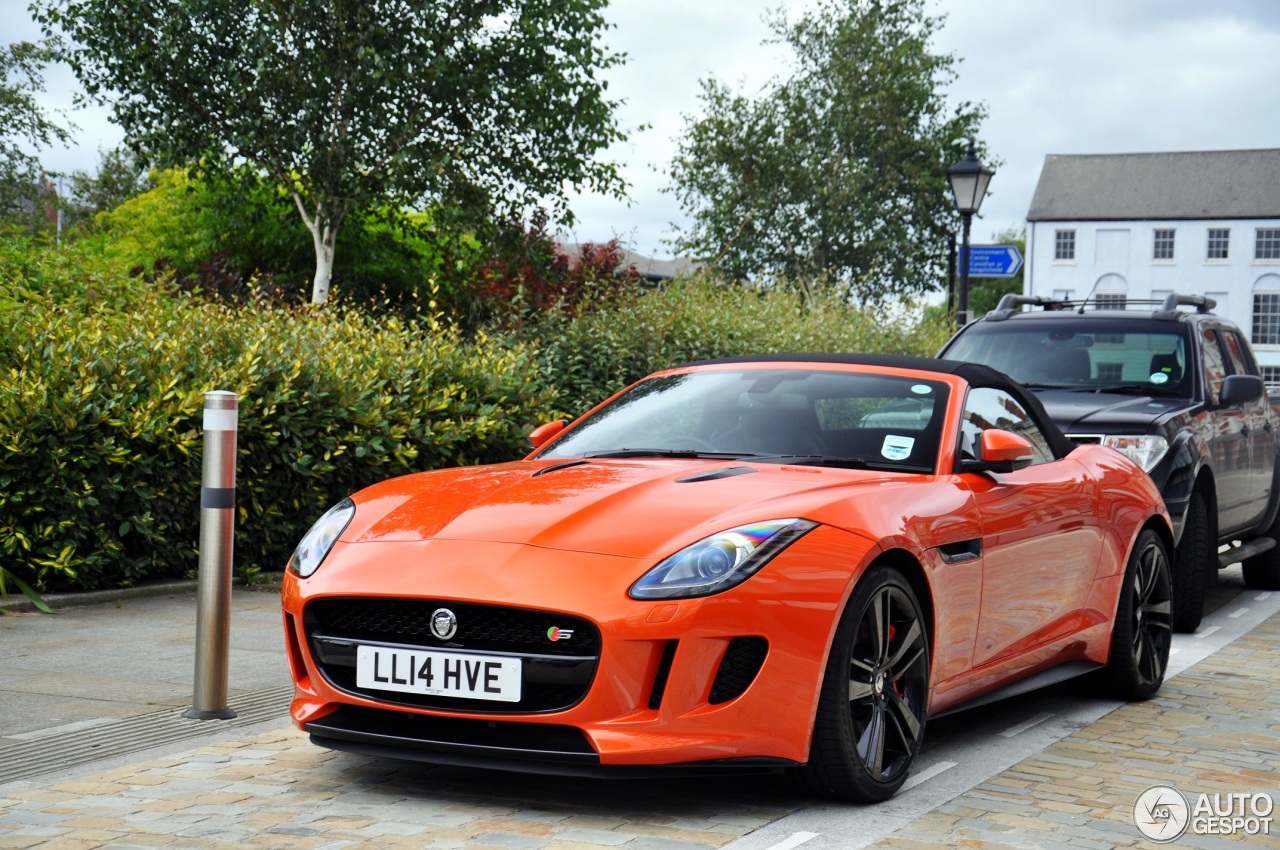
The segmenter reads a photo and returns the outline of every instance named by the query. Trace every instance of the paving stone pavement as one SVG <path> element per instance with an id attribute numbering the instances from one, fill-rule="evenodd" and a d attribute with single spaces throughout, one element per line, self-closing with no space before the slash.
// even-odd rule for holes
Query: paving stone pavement
<path id="1" fill-rule="evenodd" d="M 1251 632 L 1165 684 L 1155 700 L 1128 704 L 945 804 L 887 838 L 879 846 L 917 850 L 948 847 L 1025 848 L 1198 847 L 1280 847 L 1280 807 L 1269 835 L 1208 836 L 1189 832 L 1167 846 L 1143 839 L 1134 825 L 1133 803 L 1143 790 L 1159 784 L 1179 789 L 1194 809 L 1199 794 L 1265 793 L 1280 801 L 1280 618 L 1277 614 Z"/>
<path id="2" fill-rule="evenodd" d="M 384 761 L 319 749 L 283 720 L 267 729 L 161 756 L 137 754 L 133 761 L 108 768 L 88 767 L 0 785 L 0 848 L 84 849 L 95 848 L 276 848 L 306 850 L 421 848 L 425 850 L 699 850 L 720 847 L 811 804 L 777 779 L 693 780 L 653 783 L 527 776 Z M 1280 618 L 1279 614 L 1166 684 L 1156 699 L 1121 707 L 898 829 L 872 846 L 898 848 L 1090 848 L 1162 846 L 1142 839 L 1133 823 L 1133 800 L 1149 785 L 1171 784 L 1191 799 L 1201 793 L 1280 792 Z M 1183 836 L 1168 847 L 1280 847 L 1279 827 L 1269 835 Z"/>

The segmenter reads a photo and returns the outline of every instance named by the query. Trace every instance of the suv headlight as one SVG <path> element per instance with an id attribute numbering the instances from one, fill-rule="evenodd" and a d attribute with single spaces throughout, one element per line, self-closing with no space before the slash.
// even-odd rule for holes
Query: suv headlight
<path id="1" fill-rule="evenodd" d="M 1148 472 L 1155 466 L 1168 450 L 1168 442 L 1164 437 L 1147 435 L 1135 436 L 1109 435 L 1103 437 L 1102 443 L 1124 454 Z"/>
<path id="2" fill-rule="evenodd" d="M 304 579 L 316 571 L 354 515 L 355 511 L 355 504 L 350 498 L 346 498 L 328 510 L 311 528 L 302 539 L 288 563 L 288 569 Z"/>
<path id="3" fill-rule="evenodd" d="M 797 518 L 788 518 L 742 526 L 712 535 L 665 559 L 649 571 L 630 588 L 629 595 L 635 599 L 662 599 L 702 597 L 721 592 L 737 585 L 752 575 L 793 542 L 818 525 L 814 522 Z"/>

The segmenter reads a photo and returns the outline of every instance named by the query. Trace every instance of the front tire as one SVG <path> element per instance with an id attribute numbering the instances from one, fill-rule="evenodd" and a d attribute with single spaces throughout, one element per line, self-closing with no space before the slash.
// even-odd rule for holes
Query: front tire
<path id="1" fill-rule="evenodd" d="M 1201 490 L 1194 490 L 1191 496 L 1181 539 L 1176 548 L 1172 570 L 1173 610 L 1172 625 L 1174 630 L 1184 634 L 1194 632 L 1202 621 L 1206 588 L 1211 572 L 1216 578 L 1217 560 L 1216 542 L 1207 501 Z"/>
<path id="2" fill-rule="evenodd" d="M 928 626 L 913 589 L 900 572 L 886 565 L 874 566 L 860 579 L 839 622 L 825 671 L 808 763 L 798 770 L 798 781 L 813 794 L 857 802 L 877 802 L 891 797 L 904 782 L 921 748 L 927 712 L 930 656 Z"/>
<path id="3" fill-rule="evenodd" d="M 1138 538 L 1126 568 L 1114 623 L 1108 665 L 1105 672 L 1112 695 L 1123 699 L 1144 700 L 1153 697 L 1161 686 L 1167 667 L 1172 638 L 1170 566 L 1166 547 L 1160 536 L 1150 529 L 1143 529 Z"/>

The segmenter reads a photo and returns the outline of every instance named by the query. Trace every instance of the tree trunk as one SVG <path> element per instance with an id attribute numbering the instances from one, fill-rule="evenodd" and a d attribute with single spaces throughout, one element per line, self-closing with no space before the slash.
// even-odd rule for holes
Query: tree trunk
<path id="1" fill-rule="evenodd" d="M 316 258 L 316 267 L 313 283 L 312 304 L 324 304 L 328 300 L 334 259 L 337 228 L 331 224 L 322 224 L 318 222 L 311 228 Z"/>

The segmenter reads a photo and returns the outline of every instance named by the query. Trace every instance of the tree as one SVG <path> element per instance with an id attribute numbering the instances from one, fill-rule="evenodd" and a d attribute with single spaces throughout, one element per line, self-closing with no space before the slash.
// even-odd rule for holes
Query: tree
<path id="1" fill-rule="evenodd" d="M 610 121 L 616 104 L 606 99 L 598 72 L 623 60 L 599 46 L 605 0 L 465 0 L 449 3 L 412 0 L 170 0 L 34 0 L 38 19 L 50 30 L 57 26 L 79 45 L 65 54 L 90 96 L 114 95 L 114 115 L 134 150 L 167 165 L 197 164 L 198 174 L 211 178 L 238 161 L 251 163 L 285 187 L 312 237 L 316 260 L 312 301 L 327 300 L 337 235 L 350 212 L 371 205 L 446 204 L 481 220 L 530 208 L 548 199 L 561 220 L 573 220 L 565 202 L 565 184 L 623 194 L 616 165 L 597 162 L 594 155 L 624 135 Z"/>
<path id="2" fill-rule="evenodd" d="M 39 96 L 43 91 L 42 68 L 56 54 L 56 44 L 52 42 L 35 43 L 23 41 L 0 47 L 0 215 L 12 211 L 24 200 L 40 205 L 45 191 L 40 164 L 33 151 L 57 143 L 65 143 L 71 138 L 69 128 L 57 124 L 46 110 L 40 106 Z"/>
<path id="3" fill-rule="evenodd" d="M 736 279 L 775 275 L 805 290 L 824 282 L 838 284 L 850 298 L 869 300 L 936 289 L 945 278 L 947 237 L 959 227 L 944 170 L 963 155 L 966 140 L 975 136 L 985 110 L 963 102 L 949 114 L 942 91 L 955 77 L 953 56 L 932 54 L 927 43 L 940 22 L 924 14 L 924 0 L 825 0 L 793 24 L 778 10 L 769 22 L 775 34 L 795 52 L 792 75 L 770 82 L 756 99 L 735 93 L 713 79 L 702 81 L 702 117 L 689 118 L 670 171 L 675 195 L 692 222 L 674 245 Z"/>
<path id="4" fill-rule="evenodd" d="M 156 187 L 155 179 L 132 152 L 124 147 L 117 147 L 105 152 L 100 152 L 100 160 L 96 176 L 82 171 L 75 171 L 71 177 L 70 201 L 74 212 L 79 218 L 88 218 L 97 213 L 110 211 L 134 197 Z"/>

